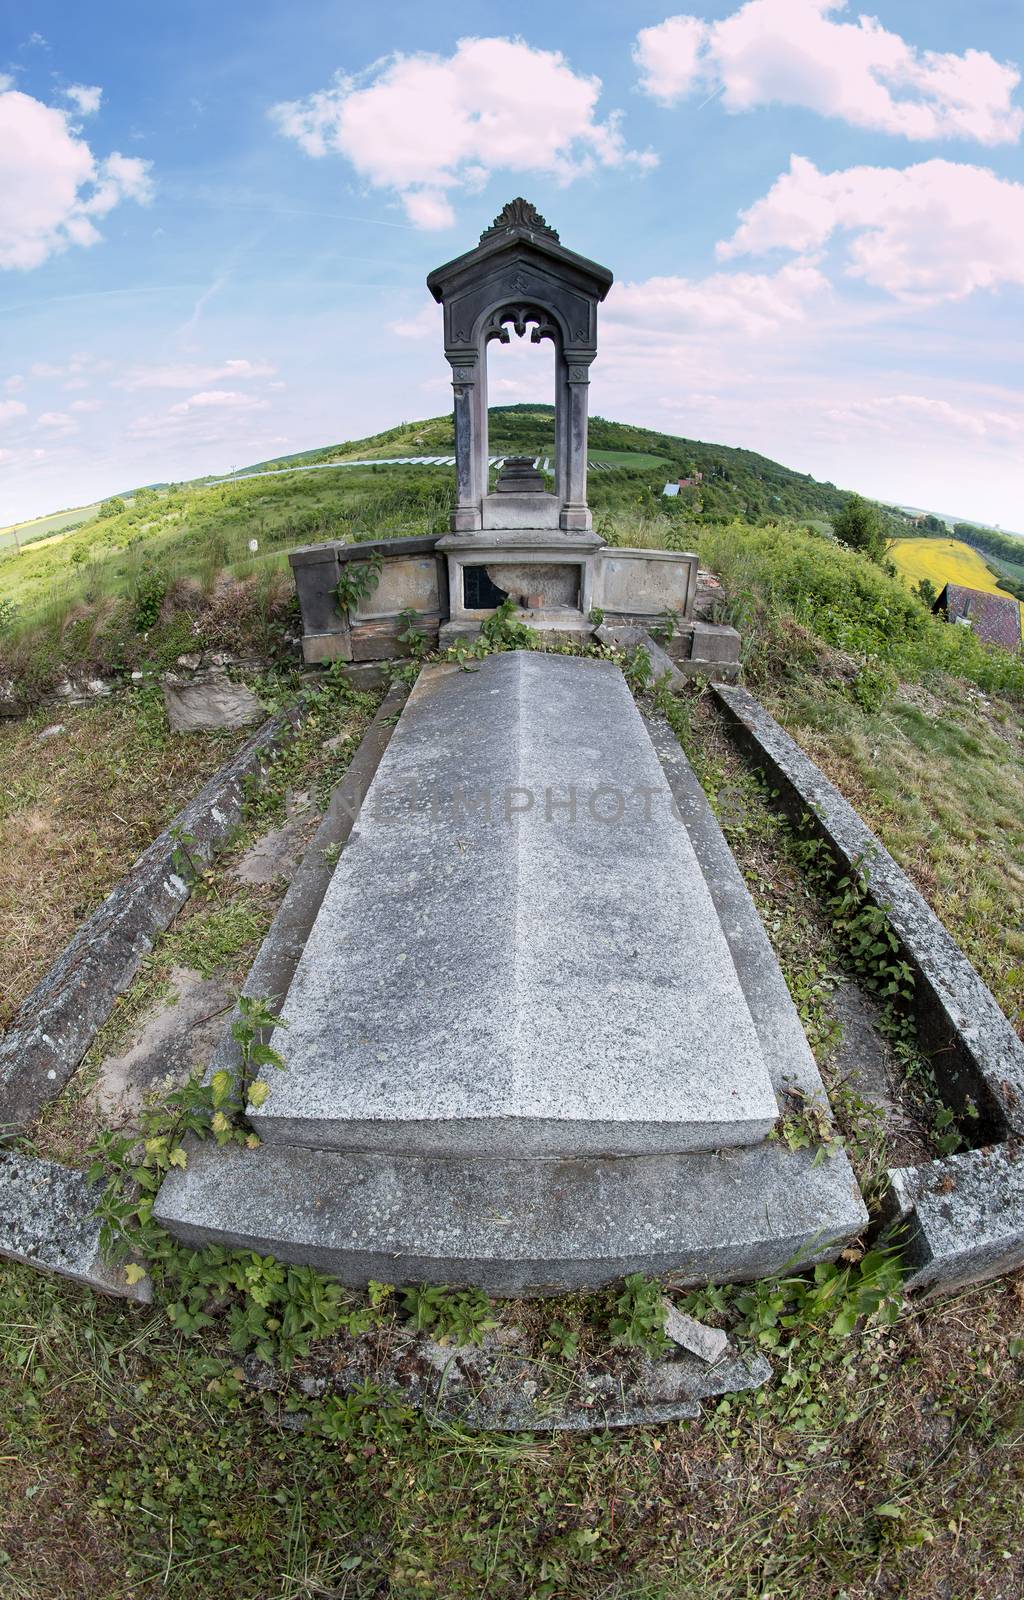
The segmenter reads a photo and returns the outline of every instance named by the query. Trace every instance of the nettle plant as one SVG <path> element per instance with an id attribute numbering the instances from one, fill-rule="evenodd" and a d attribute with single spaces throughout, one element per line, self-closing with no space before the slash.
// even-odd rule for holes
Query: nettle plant
<path id="1" fill-rule="evenodd" d="M 264 1037 L 272 1028 L 285 1025 L 264 999 L 242 996 L 231 1033 L 239 1048 L 239 1067 L 215 1072 L 207 1083 L 197 1076 L 144 1110 L 138 1136 L 103 1130 L 90 1152 L 89 1183 L 106 1183 L 96 1211 L 101 1220 L 101 1246 L 116 1259 L 133 1254 L 144 1256 L 154 1267 L 177 1249 L 151 1216 L 158 1188 L 171 1168 L 187 1166 L 186 1136 L 212 1137 L 219 1147 L 234 1143 L 256 1148 L 260 1141 L 243 1120 L 246 1106 L 260 1107 L 269 1094 L 269 1084 L 254 1074 L 261 1068 L 284 1069 L 283 1059 Z M 145 1268 L 133 1261 L 126 1268 L 128 1283 L 138 1283 L 145 1275 Z"/>
<path id="2" fill-rule="evenodd" d="M 360 602 L 369 598 L 375 591 L 379 583 L 383 565 L 382 555 L 374 551 L 363 562 L 345 562 L 335 589 L 335 595 L 340 607 L 345 610 L 350 610 Z"/>

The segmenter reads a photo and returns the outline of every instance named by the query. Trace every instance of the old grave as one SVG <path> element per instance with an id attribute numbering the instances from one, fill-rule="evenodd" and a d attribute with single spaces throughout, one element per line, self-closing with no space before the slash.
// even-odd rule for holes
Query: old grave
<path id="1" fill-rule="evenodd" d="M 659 753 L 616 664 L 607 661 L 516 651 L 489 657 L 471 672 L 443 664 L 424 668 L 401 716 L 295 968 L 272 1043 L 287 1063 L 249 1119 L 263 1141 L 257 1151 L 198 1146 L 161 1189 L 156 1216 L 182 1240 L 240 1245 L 322 1268 L 347 1280 L 475 1281 L 499 1293 L 586 1286 L 642 1267 L 692 1278 L 749 1276 L 831 1250 L 862 1227 L 866 1214 L 844 1154 L 818 1162 L 769 1138 L 787 1092 L 824 1098 L 817 1072 L 773 955 L 734 865 L 715 889 L 702 864 L 709 836 L 729 855 L 705 801 L 678 786 L 681 754 Z"/>
<path id="2" fill-rule="evenodd" d="M 323 1269 L 347 1281 L 473 1282 L 500 1294 L 596 1285 L 637 1269 L 675 1273 L 680 1281 L 754 1276 L 836 1251 L 867 1219 L 846 1155 L 821 1160 L 772 1137 L 790 1095 L 827 1106 L 817 1069 L 767 939 L 723 837 L 674 738 L 645 724 L 618 664 L 606 659 L 513 649 L 471 664 L 430 664 L 420 672 L 307 932 L 290 962 L 266 959 L 282 1020 L 270 1043 L 286 1063 L 249 1117 L 259 1148 L 197 1146 L 162 1185 L 155 1216 L 182 1241 L 238 1245 Z M 410 612 L 441 645 L 472 636 L 508 600 L 547 642 L 597 640 L 646 647 L 671 679 L 680 676 L 645 628 L 670 609 L 685 645 L 717 676 L 735 669 L 736 634 L 692 617 L 698 564 L 692 553 L 607 549 L 593 532 L 586 496 L 588 378 L 610 272 L 566 249 L 533 206 L 510 203 L 471 251 L 431 273 L 427 286 L 441 304 L 454 391 L 456 499 L 450 535 L 374 546 L 323 544 L 293 554 L 309 661 L 393 656 Z M 487 348 L 526 333 L 555 345 L 556 411 L 553 483 L 530 456 L 505 459 L 492 484 L 487 429 Z"/>

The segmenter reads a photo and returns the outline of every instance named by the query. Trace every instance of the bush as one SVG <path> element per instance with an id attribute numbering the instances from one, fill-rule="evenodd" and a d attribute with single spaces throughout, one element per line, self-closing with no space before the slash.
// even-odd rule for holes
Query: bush
<path id="1" fill-rule="evenodd" d="M 886 538 L 881 514 L 879 508 L 854 493 L 842 509 L 832 518 L 834 535 L 843 543 L 869 556 L 872 560 L 879 561 L 884 553 Z"/>

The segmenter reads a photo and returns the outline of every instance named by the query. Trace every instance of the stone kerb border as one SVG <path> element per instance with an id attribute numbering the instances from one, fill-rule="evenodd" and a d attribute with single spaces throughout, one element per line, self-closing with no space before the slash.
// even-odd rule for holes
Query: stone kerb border
<path id="1" fill-rule="evenodd" d="M 52 1034 L 33 1056 L 14 1056 L 14 1070 L 0 1084 L 6 1108 L 8 1081 L 13 1084 L 22 1059 L 26 1065 L 25 1082 L 14 1087 L 25 1125 L 65 1083 L 162 926 L 167 926 L 184 900 L 175 906 L 164 881 L 168 832 L 158 838 L 91 921 L 83 926 L 34 994 L 52 986 Z M 123 1268 L 106 1260 L 99 1246 L 100 1223 L 95 1211 L 99 1192 L 88 1185 L 85 1173 L 14 1150 L 0 1149 L 0 1257 L 9 1257 L 107 1293 L 146 1303 L 152 1296 L 149 1278 L 130 1284 Z M 397 684 L 385 697 L 356 752 L 276 916 L 242 991 L 246 995 L 276 994 L 286 989 L 334 868 L 331 849 L 345 842 L 389 739 L 406 691 Z M 298 711 L 267 723 L 213 779 L 171 827 L 187 826 L 190 815 L 205 804 L 210 820 L 219 812 L 218 832 L 205 834 L 204 859 L 239 817 L 244 779 L 259 770 L 300 719 Z M 104 973 L 102 962 L 84 967 L 78 958 L 87 932 L 114 903 L 113 910 L 125 914 L 106 923 L 107 939 L 100 947 L 117 966 L 112 974 L 120 988 L 111 983 L 88 1012 L 76 1011 L 76 973 L 85 985 Z M 229 1026 L 209 1071 L 237 1065 L 237 1050 Z M 45 1067 L 45 1047 L 59 1051 L 60 1072 L 51 1080 Z M 144 919 L 147 906 L 163 921 L 145 934 Z M 31 995 L 18 1015 L 19 1019 L 32 1005 Z M 137 942 L 126 946 L 134 931 Z"/>
<path id="2" fill-rule="evenodd" d="M 149 846 L 124 878 L 75 934 L 53 966 L 25 999 L 0 1041 L 0 1141 L 29 1130 L 39 1113 L 67 1084 L 120 995 L 132 982 L 158 934 L 168 926 L 190 895 L 191 886 L 175 861 L 184 840 L 190 857 L 205 864 L 241 817 L 246 782 L 264 771 L 280 745 L 290 737 L 302 714 L 298 708 L 266 721 Z"/>
<path id="3" fill-rule="evenodd" d="M 807 817 L 841 869 L 862 872 L 870 899 L 884 911 L 915 977 L 915 1005 L 919 1036 L 947 1096 L 960 1107 L 972 1098 L 981 1114 L 979 1127 L 992 1143 L 915 1167 L 890 1170 L 889 1217 L 902 1225 L 904 1253 L 912 1268 L 906 1287 L 929 1292 L 948 1290 L 1024 1265 L 1024 1046 L 983 981 L 913 884 L 834 785 L 746 690 L 717 682 L 711 686 L 738 745 L 767 776 L 787 814 L 797 823 Z"/>

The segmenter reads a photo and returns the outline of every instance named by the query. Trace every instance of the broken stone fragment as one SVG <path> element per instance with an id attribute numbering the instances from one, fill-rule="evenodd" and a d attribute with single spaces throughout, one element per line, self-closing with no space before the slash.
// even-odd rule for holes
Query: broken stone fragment
<path id="1" fill-rule="evenodd" d="M 662 1302 L 665 1309 L 664 1331 L 671 1340 L 689 1351 L 710 1366 L 720 1360 L 728 1347 L 728 1337 L 725 1332 L 707 1326 L 678 1309 L 665 1297 Z"/>

